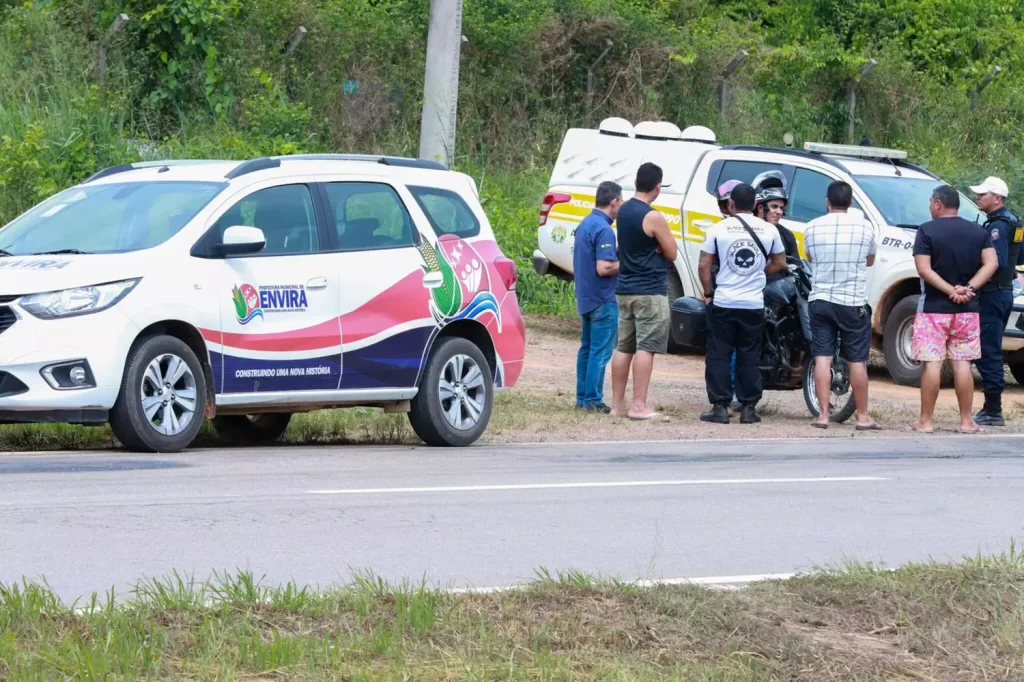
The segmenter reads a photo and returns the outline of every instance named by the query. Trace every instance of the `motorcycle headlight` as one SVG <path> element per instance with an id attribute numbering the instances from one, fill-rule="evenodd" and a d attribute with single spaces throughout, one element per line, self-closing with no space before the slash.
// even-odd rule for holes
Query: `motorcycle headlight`
<path id="1" fill-rule="evenodd" d="M 27 312 L 38 318 L 45 319 L 56 319 L 96 313 L 111 307 L 124 298 L 138 284 L 139 278 L 122 281 L 24 296 L 19 302 L 19 306 Z"/>

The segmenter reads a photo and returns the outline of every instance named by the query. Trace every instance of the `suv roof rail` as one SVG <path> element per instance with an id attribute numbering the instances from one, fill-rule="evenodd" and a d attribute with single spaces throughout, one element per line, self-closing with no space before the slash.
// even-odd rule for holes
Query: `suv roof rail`
<path id="1" fill-rule="evenodd" d="M 279 160 L 302 160 L 325 161 L 356 161 L 369 162 L 398 167 L 406 167 L 433 170 L 450 170 L 447 166 L 436 161 L 403 157 L 380 155 L 346 154 L 339 154 L 324 153 L 320 154 L 303 154 L 273 157 Z"/>
<path id="2" fill-rule="evenodd" d="M 787 155 L 817 160 L 828 164 L 841 170 L 848 172 L 848 170 L 844 164 L 833 158 L 820 153 L 791 148 L 783 148 L 754 145 L 728 145 L 721 148 L 724 150 L 747 151 L 757 151 Z"/>
<path id="3" fill-rule="evenodd" d="M 262 157 L 243 162 L 227 173 L 225 178 L 230 180 L 241 176 L 247 174 L 263 170 L 280 167 L 280 160 L 268 157 Z"/>
<path id="4" fill-rule="evenodd" d="M 228 161 L 218 160 L 202 160 L 170 159 L 168 160 L 161 160 L 143 161 L 130 163 L 120 164 L 103 169 L 83 180 L 81 184 L 85 184 L 112 175 L 139 169 L 178 166 L 221 163 L 229 163 Z"/>

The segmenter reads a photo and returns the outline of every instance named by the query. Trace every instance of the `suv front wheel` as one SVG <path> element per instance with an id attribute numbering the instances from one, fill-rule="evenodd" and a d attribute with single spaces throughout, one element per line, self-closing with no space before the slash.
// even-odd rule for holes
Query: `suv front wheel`
<path id="1" fill-rule="evenodd" d="M 492 412 L 494 391 L 492 371 L 480 349 L 474 343 L 462 338 L 447 338 L 440 341 L 433 350 L 420 382 L 418 393 L 412 401 L 409 416 L 410 423 L 417 436 L 428 445 L 442 447 L 465 447 L 477 441 L 486 429 Z"/>
<path id="2" fill-rule="evenodd" d="M 155 336 L 138 341 L 129 354 L 118 399 L 109 415 L 111 429 L 120 443 L 129 450 L 147 452 L 177 452 L 187 447 L 195 440 L 203 423 L 207 401 L 207 387 L 202 365 L 190 347 L 179 339 L 168 336 Z"/>

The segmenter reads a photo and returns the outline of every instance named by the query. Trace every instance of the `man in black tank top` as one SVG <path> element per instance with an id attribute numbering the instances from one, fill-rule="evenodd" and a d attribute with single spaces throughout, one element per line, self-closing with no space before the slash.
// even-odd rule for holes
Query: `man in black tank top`
<path id="1" fill-rule="evenodd" d="M 637 171 L 634 197 L 620 206 L 617 222 L 618 253 L 620 266 L 616 294 L 619 310 L 618 342 L 612 362 L 613 415 L 640 421 L 659 416 L 646 405 L 655 354 L 666 354 L 670 328 L 669 305 L 667 294 L 667 273 L 677 255 L 677 244 L 663 215 L 651 206 L 660 193 L 663 176 L 662 169 L 652 163 L 644 163 Z M 625 401 L 626 386 L 631 366 L 633 373 L 633 400 L 628 410 Z"/>

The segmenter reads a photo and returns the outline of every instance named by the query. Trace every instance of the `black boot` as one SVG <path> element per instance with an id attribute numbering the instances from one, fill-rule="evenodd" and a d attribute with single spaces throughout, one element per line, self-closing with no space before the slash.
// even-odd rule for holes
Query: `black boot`
<path id="1" fill-rule="evenodd" d="M 1005 426 L 1005 421 L 1002 414 L 1001 405 L 1001 394 L 986 394 L 984 406 L 974 418 L 975 423 L 981 426 Z"/>
<path id="2" fill-rule="evenodd" d="M 700 421 L 721 424 L 730 424 L 730 418 L 728 408 L 722 404 L 714 404 L 709 411 L 705 412 L 700 415 Z"/>
<path id="3" fill-rule="evenodd" d="M 761 417 L 756 413 L 755 404 L 745 404 L 742 408 L 740 419 L 741 424 L 752 424 L 761 422 Z"/>

